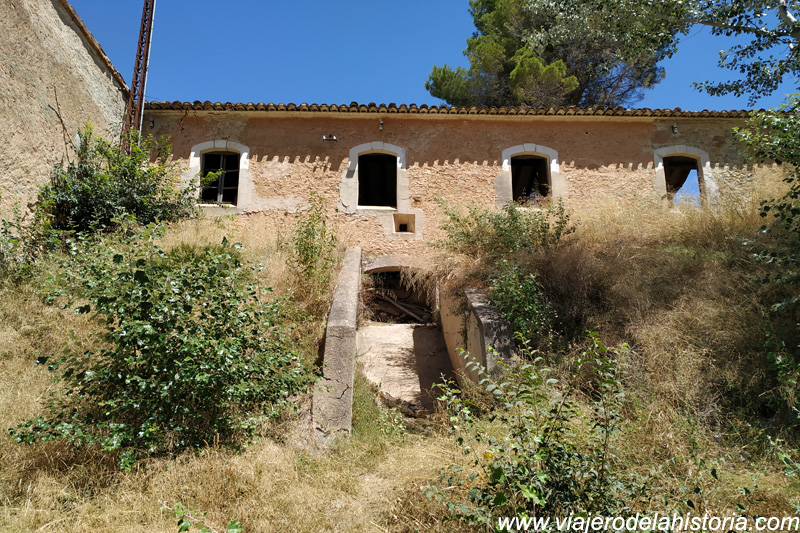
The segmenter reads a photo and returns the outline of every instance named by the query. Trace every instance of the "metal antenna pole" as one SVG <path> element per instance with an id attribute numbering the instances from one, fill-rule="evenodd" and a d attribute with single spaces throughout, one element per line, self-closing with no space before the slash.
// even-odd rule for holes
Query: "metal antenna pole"
<path id="1" fill-rule="evenodd" d="M 129 148 L 127 144 L 129 134 L 132 130 L 141 131 L 147 72 L 149 67 L 149 57 L 156 0 L 144 0 L 144 4 L 137 50 L 136 58 L 127 106 L 125 123 L 123 128 L 122 145 L 125 150 Z"/>

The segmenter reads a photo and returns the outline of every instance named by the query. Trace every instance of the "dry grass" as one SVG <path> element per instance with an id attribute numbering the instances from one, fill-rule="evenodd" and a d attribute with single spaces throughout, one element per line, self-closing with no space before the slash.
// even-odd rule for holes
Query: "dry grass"
<path id="1" fill-rule="evenodd" d="M 390 527 L 399 514 L 393 511 L 401 500 L 419 492 L 419 488 L 436 475 L 440 466 L 454 460 L 456 452 L 446 436 L 405 433 L 397 428 L 397 418 L 375 404 L 371 389 L 359 380 L 353 438 L 328 454 L 292 443 L 290 426 L 302 423 L 302 413 L 279 428 L 265 428 L 264 434 L 284 437 L 278 441 L 266 437 L 239 453 L 215 446 L 174 458 L 151 459 L 139 463 L 135 472 L 119 472 L 115 457 L 92 448 L 76 450 L 62 443 L 19 445 L 6 431 L 0 432 L 0 531 L 127 531 L 176 532 L 174 512 L 161 508 L 179 503 L 207 516 L 206 523 L 220 531 L 229 520 L 238 519 L 248 531 L 379 531 Z M 0 396 L 0 427 L 8 428 L 42 413 L 43 403 L 55 386 L 46 370 L 34 364 L 37 356 L 60 351 L 62 342 L 74 331 L 75 343 L 89 343 L 95 326 L 81 315 L 42 304 L 26 285 L 6 291 L 0 301 L 0 376 L 3 386 Z M 260 276 L 280 294 L 289 290 L 286 242 L 292 226 L 265 228 L 260 216 L 235 220 L 195 220 L 174 225 L 163 239 L 166 249 L 183 243 L 218 244 L 224 237 L 243 244 L 246 251 L 266 266 Z M 319 324 L 304 324 L 299 328 L 313 345 L 318 339 Z"/>
<path id="2" fill-rule="evenodd" d="M 748 202 L 714 211 L 685 206 L 663 210 L 650 205 L 617 207 L 605 205 L 581 210 L 579 228 L 562 246 L 524 258 L 541 274 L 540 280 L 557 309 L 565 330 L 577 339 L 583 329 L 598 330 L 606 343 L 628 342 L 632 348 L 630 372 L 628 378 L 629 398 L 633 398 L 620 452 L 624 466 L 643 473 L 661 465 L 662 469 L 656 479 L 662 490 L 679 495 L 679 488 L 706 484 L 703 495 L 707 509 L 734 514 L 736 502 L 767 515 L 792 514 L 797 499 L 775 461 L 774 450 L 767 442 L 766 433 L 788 437 L 797 446 L 796 422 L 786 419 L 787 408 L 776 407 L 769 398 L 775 383 L 766 356 L 764 330 L 774 296 L 771 289 L 755 281 L 763 266 L 752 261 L 751 252 L 742 242 L 753 239 L 764 222 L 759 212 L 760 198 L 751 198 Z M 744 502 L 739 487 L 758 492 L 761 503 Z M 709 471 L 714 466 L 723 474 L 719 482 L 710 479 Z M 758 477 L 758 490 L 748 480 L 751 475 Z"/>
<path id="3" fill-rule="evenodd" d="M 217 245 L 225 238 L 234 243 L 241 243 L 246 256 L 254 262 L 264 266 L 259 275 L 265 285 L 271 287 L 279 294 L 285 294 L 291 287 L 287 259 L 290 254 L 291 239 L 295 221 L 294 217 L 287 214 L 281 219 L 255 214 L 233 219 L 225 217 L 192 219 L 178 222 L 171 225 L 163 240 L 164 247 L 168 249 L 183 243 L 189 243 L 197 245 Z"/>
<path id="4" fill-rule="evenodd" d="M 716 213 L 686 208 L 663 210 L 652 205 L 587 207 L 576 214 L 579 229 L 560 246 L 521 258 L 538 271 L 565 329 L 574 334 L 572 350 L 579 351 L 583 328 L 596 329 L 608 345 L 624 341 L 632 345 L 627 411 L 619 452 L 620 468 L 648 475 L 654 468 L 660 489 L 677 497 L 680 487 L 702 486 L 702 507 L 710 512 L 730 515 L 738 502 L 763 515 L 789 515 L 796 494 L 777 467 L 759 425 L 758 396 L 771 385 L 763 353 L 762 321 L 770 295 L 750 280 L 756 270 L 738 236 L 752 236 L 762 223 L 755 198 L 752 203 Z M 265 435 L 284 435 L 283 440 L 266 438 L 238 453 L 214 446 L 173 459 L 148 459 L 131 474 L 117 471 L 114 459 L 94 450 L 73 450 L 62 444 L 18 445 L 4 431 L 0 432 L 0 531 L 176 531 L 174 514 L 161 506 L 179 504 L 207 514 L 207 523 L 219 531 L 231 518 L 241 521 L 247 531 L 464 531 L 463 524 L 440 522 L 445 508 L 421 495 L 420 488 L 438 477 L 439 468 L 464 459 L 444 430 L 448 418 L 435 416 L 424 431 L 398 431 L 396 418 L 375 405 L 368 388 L 361 382 L 356 391 L 354 438 L 327 454 L 293 444 L 289 427 L 303 418 L 286 420 L 287 427 L 265 429 Z M 56 351 L 74 329 L 79 342 L 86 342 L 93 329 L 81 315 L 42 305 L 25 285 L 0 297 L 0 426 L 6 429 L 41 412 L 41 402 L 54 387 L 46 371 L 33 364 L 37 356 Z M 196 220 L 174 225 L 165 238 L 167 248 L 185 242 L 214 244 L 228 236 L 266 266 L 259 276 L 280 295 L 292 290 L 285 264 L 294 217 L 252 215 L 234 220 Z M 462 282 L 470 267 L 430 257 L 431 269 Z M 742 486 L 754 491 L 749 504 L 737 490 Z M 309 347 L 317 341 L 320 328 L 309 334 Z M 709 478 L 713 466 L 721 473 L 719 482 Z"/>
<path id="5" fill-rule="evenodd" d="M 0 436 L 0 445 L 4 461 L 0 467 L 2 504 L 0 511 L 0 531 L 131 531 L 168 532 L 176 530 L 173 512 L 161 508 L 179 503 L 195 511 L 208 513 L 206 523 L 220 531 L 229 520 L 238 519 L 248 531 L 372 531 L 385 529 L 398 515 L 392 511 L 399 500 L 415 492 L 437 473 L 439 466 L 453 460 L 455 451 L 445 437 L 409 435 L 393 439 L 381 434 L 381 426 L 375 423 L 380 408 L 373 403 L 356 414 L 366 420 L 356 425 L 354 437 L 330 454 L 265 439 L 241 452 L 211 447 L 173 459 L 159 459 L 142 462 L 135 473 L 118 472 L 113 459 L 91 451 L 76 452 L 63 445 L 20 446 L 6 434 Z M 49 386 L 40 369 L 32 369 L 31 361 L 3 359 L 3 375 L 25 375 L 12 395 L 4 393 L 0 421 L 7 427 L 38 412 L 37 400 Z M 372 394 L 362 383 L 361 396 Z"/>
<path id="6" fill-rule="evenodd" d="M 567 346 L 566 360 L 585 347 L 585 330 L 598 331 L 605 344 L 628 343 L 632 348 L 626 386 L 628 402 L 617 468 L 649 476 L 659 491 L 679 502 L 682 487 L 702 486 L 702 505 L 715 512 L 735 513 L 736 503 L 767 516 L 793 514 L 798 503 L 796 488 L 782 472 L 766 435 L 788 439 L 788 448 L 800 448 L 797 422 L 786 405 L 776 401 L 774 372 L 768 364 L 764 334 L 775 289 L 756 282 L 766 266 L 753 262 L 751 250 L 742 242 L 752 241 L 765 221 L 760 215 L 760 201 L 776 194 L 774 189 L 764 188 L 761 195 L 715 211 L 683 205 L 670 208 L 648 202 L 620 205 L 607 201 L 597 205 L 586 205 L 572 215 L 578 226 L 559 246 L 518 254 L 516 260 L 538 274 L 546 296 L 555 309 Z M 491 267 L 461 257 L 445 269 L 456 285 L 482 283 Z M 744 486 L 753 492 L 749 502 L 738 490 Z M 712 467 L 721 474 L 718 482 L 710 477 Z M 434 262 L 454 261 L 451 256 Z"/>

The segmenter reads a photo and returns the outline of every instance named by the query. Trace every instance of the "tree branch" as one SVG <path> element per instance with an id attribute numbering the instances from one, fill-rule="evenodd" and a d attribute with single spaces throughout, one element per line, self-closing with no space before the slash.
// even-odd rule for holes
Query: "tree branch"
<path id="1" fill-rule="evenodd" d="M 800 41 L 800 26 L 798 26 L 798 20 L 789 10 L 786 0 L 779 0 L 778 14 L 781 19 L 787 26 L 796 28 L 794 31 L 790 32 L 790 36 L 794 38 L 796 41 Z M 793 49 L 796 44 L 790 44 L 790 48 Z"/>

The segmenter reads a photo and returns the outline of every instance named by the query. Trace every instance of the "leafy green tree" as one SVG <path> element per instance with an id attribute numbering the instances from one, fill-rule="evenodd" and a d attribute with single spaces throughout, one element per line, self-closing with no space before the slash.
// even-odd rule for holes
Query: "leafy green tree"
<path id="1" fill-rule="evenodd" d="M 713 35 L 735 36 L 745 36 L 749 38 L 749 42 L 735 46 L 728 50 L 720 53 L 720 65 L 743 75 L 740 79 L 718 82 L 707 81 L 696 83 L 696 87 L 713 95 L 732 94 L 738 96 L 749 95 L 749 104 L 753 105 L 758 98 L 773 93 L 787 77 L 794 77 L 796 82 L 800 71 L 800 21 L 797 17 L 800 10 L 800 0 L 735 0 L 731 1 L 709 0 L 694 0 L 683 15 L 687 23 L 710 26 Z"/>
<path id="2" fill-rule="evenodd" d="M 544 106 L 575 105 L 620 105 L 641 99 L 643 90 L 658 83 L 665 74 L 657 63 L 674 52 L 678 33 L 686 27 L 680 2 L 644 2 L 640 0 L 605 0 L 592 2 L 565 0 L 470 0 L 470 9 L 477 31 L 467 42 L 465 53 L 470 62 L 470 68 L 434 67 L 425 86 L 431 93 L 453 105 L 515 105 Z"/>

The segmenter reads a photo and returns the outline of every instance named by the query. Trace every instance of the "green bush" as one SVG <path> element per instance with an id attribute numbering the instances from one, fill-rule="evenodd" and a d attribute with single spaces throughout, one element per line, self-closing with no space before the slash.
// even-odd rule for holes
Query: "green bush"
<path id="1" fill-rule="evenodd" d="M 495 399 L 496 408 L 481 419 L 475 415 L 468 401 L 453 386 L 445 386 L 442 399 L 451 415 L 457 443 L 469 459 L 467 467 L 452 466 L 443 470 L 437 485 L 429 484 L 424 490 L 429 498 L 435 498 L 449 507 L 450 518 L 493 526 L 497 517 L 508 516 L 557 518 L 582 513 L 592 513 L 607 516 L 623 516 L 630 511 L 629 504 L 646 495 L 646 484 L 635 478 L 615 473 L 615 440 L 620 427 L 620 415 L 623 397 L 622 386 L 627 345 L 607 349 L 595 334 L 590 334 L 591 347 L 572 364 L 573 373 L 569 382 L 561 385 L 538 357 L 529 363 L 510 373 L 506 381 L 499 383 L 489 378 L 481 379 L 480 386 Z M 441 485 L 469 487 L 467 501 L 454 500 Z M 583 394 L 587 399 L 588 409 L 584 410 L 578 398 Z M 584 420 L 588 421 L 584 433 L 578 432 Z"/>
<path id="2" fill-rule="evenodd" d="M 794 95 L 780 110 L 762 111 L 753 113 L 746 127 L 737 130 L 737 139 L 745 145 L 751 160 L 759 163 L 772 162 L 783 164 L 788 171 L 784 181 L 790 186 L 782 197 L 763 202 L 761 215 L 767 222 L 761 229 L 761 237 L 753 245 L 757 259 L 768 265 L 768 273 L 760 280 L 780 289 L 780 299 L 772 304 L 772 310 L 788 323 L 788 327 L 778 327 L 774 333 L 767 332 L 768 340 L 769 358 L 779 382 L 779 394 L 800 418 L 797 399 L 800 394 L 800 316 L 800 210 L 800 95 Z"/>
<path id="3" fill-rule="evenodd" d="M 151 226 L 138 234 L 95 238 L 84 236 L 67 242 L 70 253 L 60 261 L 57 277 L 50 280 L 48 297 L 73 307 L 77 313 L 91 313 L 101 327 L 92 346 L 67 348 L 62 356 L 43 357 L 37 361 L 56 373 L 66 392 L 50 399 L 46 415 L 26 422 L 11 431 L 19 443 L 63 439 L 78 445 L 100 445 L 105 450 L 120 450 L 122 465 L 127 467 L 137 454 L 158 454 L 193 447 L 216 441 L 233 441 L 236 437 L 251 434 L 266 415 L 277 412 L 287 397 L 302 390 L 307 383 L 307 372 L 293 351 L 287 330 L 281 325 L 288 305 L 283 299 L 265 300 L 252 272 L 242 262 L 238 245 L 223 244 L 203 247 L 181 246 L 167 253 L 152 242 L 156 228 Z"/>
<path id="4" fill-rule="evenodd" d="M 55 228 L 81 231 L 94 230 L 115 225 L 115 221 L 132 217 L 143 225 L 158 221 L 173 221 L 193 214 L 196 208 L 196 188 L 181 186 L 176 164 L 167 163 L 172 152 L 166 137 L 156 140 L 149 136 L 140 139 L 136 131 L 129 137 L 130 154 L 108 141 L 94 137 L 92 127 L 88 125 L 85 130 L 78 133 L 80 141 L 75 147 L 76 161 L 54 167 L 50 184 L 42 189 L 40 196 L 52 213 L 53 224 Z M 151 153 L 155 158 L 155 164 L 151 164 Z"/>
<path id="5" fill-rule="evenodd" d="M 554 336 L 552 328 L 554 314 L 544 297 L 535 273 L 525 273 L 521 267 L 504 259 L 491 278 L 489 295 L 492 302 L 511 323 L 520 340 L 538 348 L 550 347 Z"/>
<path id="6" fill-rule="evenodd" d="M 515 204 L 509 204 L 497 211 L 471 206 L 465 215 L 451 207 L 443 200 L 437 199 L 448 218 L 442 227 L 447 234 L 447 239 L 436 244 L 442 248 L 471 257 L 486 259 L 492 261 L 507 257 L 518 251 L 526 249 L 534 250 L 540 247 L 556 244 L 564 236 L 575 230 L 570 224 L 570 217 L 561 201 L 544 210 L 527 208 L 520 208 Z"/>
<path id="7" fill-rule="evenodd" d="M 299 214 L 292 238 L 292 253 L 289 261 L 295 279 L 298 296 L 304 301 L 311 314 L 318 315 L 323 312 L 326 305 L 332 274 L 338 261 L 336 233 L 328 227 L 323 199 L 312 193 L 310 201 L 310 210 Z"/>
<path id="8" fill-rule="evenodd" d="M 9 281 L 15 282 L 29 277 L 32 268 L 36 261 L 49 251 L 58 246 L 60 233 L 52 229 L 51 218 L 46 208 L 35 209 L 32 221 L 26 221 L 18 202 L 14 207 L 11 219 L 3 218 L 0 222 L 0 286 Z"/>

